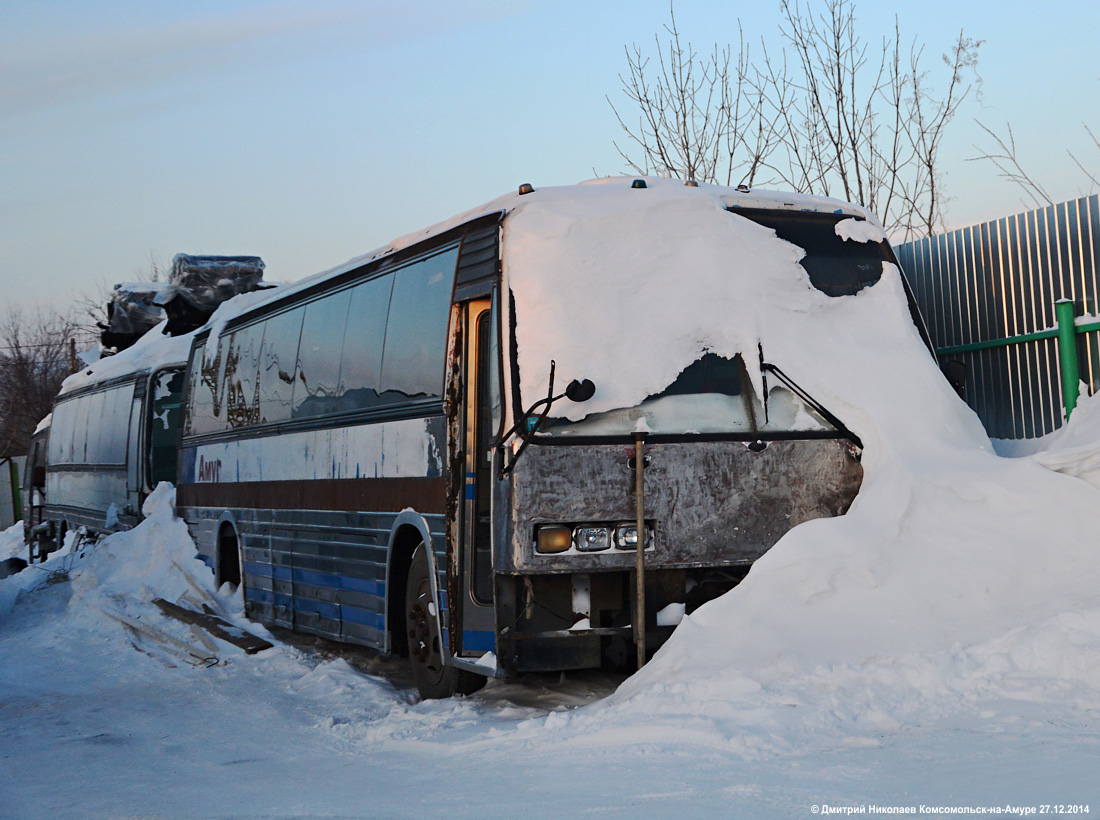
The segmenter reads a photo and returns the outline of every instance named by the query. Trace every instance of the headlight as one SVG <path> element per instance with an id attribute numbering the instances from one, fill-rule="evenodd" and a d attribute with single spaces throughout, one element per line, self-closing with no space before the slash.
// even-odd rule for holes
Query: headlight
<path id="1" fill-rule="evenodd" d="M 615 533 L 615 543 L 617 548 L 621 550 L 636 550 L 638 539 L 636 524 L 622 524 L 617 527 Z M 652 546 L 653 538 L 651 529 L 647 526 L 645 529 L 645 544 L 644 548 L 648 549 Z"/>
<path id="2" fill-rule="evenodd" d="M 572 542 L 570 530 L 566 527 L 553 525 L 537 527 L 536 534 L 536 551 L 543 553 L 560 553 L 569 550 Z"/>
<path id="3" fill-rule="evenodd" d="M 574 533 L 574 541 L 578 550 L 586 552 L 608 550 L 611 544 L 611 533 L 608 527 L 578 527 Z"/>

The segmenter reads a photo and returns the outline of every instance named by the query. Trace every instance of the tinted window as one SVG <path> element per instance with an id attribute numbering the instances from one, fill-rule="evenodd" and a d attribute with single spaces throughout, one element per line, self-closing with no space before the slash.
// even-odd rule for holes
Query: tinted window
<path id="1" fill-rule="evenodd" d="M 831 296 L 852 295 L 881 279 L 883 261 L 894 261 L 887 243 L 847 241 L 838 236 L 835 229 L 837 222 L 853 218 L 849 215 L 805 212 L 760 210 L 734 208 L 731 212 L 774 230 L 778 237 L 804 249 L 807 253 L 800 261 L 815 288 Z"/>
<path id="2" fill-rule="evenodd" d="M 209 339 L 195 349 L 192 355 L 190 368 L 191 376 L 188 392 L 185 433 L 191 435 L 201 435 L 223 431 L 226 427 L 224 408 L 224 367 L 230 339 L 229 335 L 224 335 L 213 344 L 217 344 L 217 351 L 212 359 L 206 358 L 206 346 L 212 343 Z"/>
<path id="3" fill-rule="evenodd" d="M 48 442 L 48 463 L 53 464 L 67 463 L 71 460 L 73 427 L 76 416 L 73 402 L 65 402 L 57 405 L 53 411 Z"/>
<path id="4" fill-rule="evenodd" d="M 54 411 L 49 440 L 49 460 L 51 464 L 104 464 L 119 465 L 125 463 L 130 409 L 134 388 L 133 382 L 118 387 L 87 394 L 60 404 Z"/>
<path id="5" fill-rule="evenodd" d="M 340 376 L 340 363 L 351 291 L 346 289 L 325 296 L 306 305 L 298 356 L 298 369 L 294 387 L 294 418 L 329 414 L 339 410 L 338 400 Z"/>
<path id="6" fill-rule="evenodd" d="M 299 340 L 305 308 L 299 308 L 274 316 L 267 321 L 262 345 L 259 387 L 259 409 L 261 422 L 272 422 L 290 419 L 294 382 L 295 364 L 297 360 Z"/>
<path id="7" fill-rule="evenodd" d="M 250 426 L 259 422 L 259 389 L 258 376 L 264 327 L 262 323 L 237 330 L 233 333 L 227 346 L 224 377 L 225 417 L 230 427 Z"/>
<path id="8" fill-rule="evenodd" d="M 126 453 L 129 428 L 130 411 L 134 392 L 133 382 L 100 394 L 103 403 L 95 408 L 100 415 L 94 416 L 96 420 L 92 425 L 97 429 L 94 438 L 90 430 L 88 459 L 89 463 L 121 465 L 126 463 Z M 93 452 L 93 439 L 95 443 Z"/>
<path id="9" fill-rule="evenodd" d="M 382 354 L 394 275 L 388 274 L 382 277 L 364 282 L 356 286 L 351 294 L 346 329 L 343 341 L 340 374 L 341 407 L 346 410 L 367 409 L 379 405 L 379 389 L 381 378 Z"/>
<path id="10" fill-rule="evenodd" d="M 397 271 L 390 307 L 382 366 L 382 400 L 393 402 L 442 397 L 446 353 L 447 332 L 457 252 L 457 248 L 452 248 Z"/>
<path id="11" fill-rule="evenodd" d="M 71 462 L 75 464 L 89 463 L 89 454 L 95 454 L 99 429 L 91 420 L 102 418 L 103 393 L 88 395 L 74 401 L 77 417 L 74 426 L 73 449 Z"/>

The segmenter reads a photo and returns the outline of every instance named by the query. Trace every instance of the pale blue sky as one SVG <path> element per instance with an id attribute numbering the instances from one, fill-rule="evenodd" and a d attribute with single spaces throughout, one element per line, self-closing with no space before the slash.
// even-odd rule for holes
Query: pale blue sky
<path id="1" fill-rule="evenodd" d="M 622 135 L 604 95 L 620 100 L 618 74 L 626 69 L 623 45 L 637 42 L 652 53 L 652 36 L 667 20 L 668 0 L 387 2 L 195 0 L 186 4 L 129 0 L 0 0 L 0 311 L 14 304 L 64 306 L 74 292 L 94 293 L 101 284 L 140 278 L 152 254 L 166 265 L 176 252 L 261 255 L 271 280 L 295 280 L 516 188 L 520 183 L 565 184 L 626 170 L 612 143 Z M 943 152 L 951 224 L 960 225 L 1025 210 L 1020 194 L 985 163 L 964 163 L 977 139 L 974 117 L 996 126 L 1012 121 L 1021 155 L 1056 200 L 1074 198 L 1087 186 L 1064 151 L 1068 147 L 1100 169 L 1100 154 L 1083 131 L 1082 120 L 1100 134 L 1100 71 L 1096 59 L 1100 17 L 1091 1 L 1028 4 L 1026 14 L 1003 2 L 930 0 L 905 5 L 858 0 L 857 11 L 864 37 L 873 40 L 899 16 L 903 34 L 926 42 L 929 70 L 960 29 L 982 40 L 983 102 L 968 101 Z M 703 51 L 736 39 L 738 17 L 748 40 L 778 44 L 779 0 L 748 3 L 678 1 L 677 16 L 683 35 Z"/>

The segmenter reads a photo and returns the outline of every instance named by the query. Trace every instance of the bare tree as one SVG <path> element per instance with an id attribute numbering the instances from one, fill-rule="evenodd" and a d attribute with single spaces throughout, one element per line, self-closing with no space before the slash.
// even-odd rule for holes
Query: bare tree
<path id="1" fill-rule="evenodd" d="M 641 159 L 615 145 L 633 170 L 703 181 L 779 184 L 807 193 L 839 196 L 873 210 L 892 233 L 929 233 L 942 224 L 943 200 L 939 153 L 948 126 L 971 89 L 980 82 L 975 71 L 980 42 L 960 34 L 944 58 L 946 90 L 938 96 L 922 64 L 923 48 L 914 41 L 905 54 L 899 25 L 873 49 L 858 34 L 853 0 L 826 0 L 816 15 L 794 0 L 782 0 L 782 50 L 771 53 L 762 39 L 760 61 L 753 61 L 741 35 L 735 61 L 731 47 L 714 49 L 706 59 L 682 39 L 671 9 L 667 45 L 656 37 L 657 65 L 636 46 L 627 52 L 629 74 L 620 77 L 626 98 L 639 110 L 638 125 L 631 124 L 611 103 L 619 122 Z"/>
<path id="2" fill-rule="evenodd" d="M 636 45 L 626 50 L 628 73 L 619 78 L 628 101 L 638 110 L 638 125 L 629 124 L 608 96 L 608 101 L 626 135 L 641 155 L 633 154 L 616 143 L 617 150 L 633 171 L 700 181 L 720 181 L 730 185 L 740 171 L 740 181 L 752 180 L 763 157 L 775 146 L 776 112 L 763 104 L 762 90 L 748 86 L 749 53 L 741 35 L 735 61 L 731 46 L 721 49 L 717 46 L 703 59 L 690 43 L 684 43 L 676 23 L 674 9 L 670 8 L 670 23 L 663 27 L 669 39 L 665 44 L 655 35 L 656 65 Z"/>
<path id="3" fill-rule="evenodd" d="M 998 169 L 1000 177 L 1014 184 L 1020 188 L 1026 198 L 1025 204 L 1029 207 L 1040 208 L 1054 203 L 1051 197 L 1043 186 L 1028 173 L 1021 164 L 1018 158 L 1015 140 L 1011 125 L 1006 123 L 1006 135 L 1002 136 L 978 120 L 977 125 L 994 141 L 995 149 L 983 149 L 975 145 L 975 149 L 982 153 L 967 161 L 989 161 Z"/>
<path id="4" fill-rule="evenodd" d="M 29 316 L 16 308 L 9 312 L 0 323 L 0 457 L 26 454 L 34 428 L 51 410 L 54 399 L 64 379 L 73 372 L 71 351 L 74 339 L 80 334 L 79 327 L 70 317 L 41 310 Z"/>
<path id="5" fill-rule="evenodd" d="M 1072 152 L 1067 149 L 1067 153 L 1081 171 L 1090 180 L 1092 187 L 1089 193 L 1100 190 L 1100 181 L 1096 172 L 1088 170 L 1078 159 Z M 1100 141 L 1095 134 L 1085 122 L 1081 124 L 1095 147 L 1100 151 Z"/>
<path id="6" fill-rule="evenodd" d="M 992 147 L 973 146 L 979 153 L 967 161 L 984 161 L 993 163 L 1002 178 L 1016 185 L 1023 193 L 1025 206 L 1039 208 L 1055 204 L 1045 187 L 1025 168 L 1018 155 L 1014 134 L 1010 123 L 1006 123 L 1004 132 L 999 132 L 980 121 L 975 121 L 992 142 Z M 1090 186 L 1081 190 L 1082 195 L 1088 195 L 1100 191 L 1100 171 L 1088 169 L 1079 157 L 1067 148 L 1066 152 Z M 1100 152 L 1100 141 L 1088 124 L 1083 122 L 1082 126 L 1093 146 Z"/>

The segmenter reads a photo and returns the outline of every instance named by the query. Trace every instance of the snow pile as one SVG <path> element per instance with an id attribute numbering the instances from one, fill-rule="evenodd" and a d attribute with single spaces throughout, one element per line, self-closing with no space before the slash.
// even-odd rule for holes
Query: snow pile
<path id="1" fill-rule="evenodd" d="M 27 550 L 23 540 L 24 533 L 23 528 L 23 522 L 19 521 L 0 533 L 0 562 L 10 557 L 17 557 L 26 558 Z"/>
<path id="2" fill-rule="evenodd" d="M 19 596 L 53 584 L 66 583 L 71 592 L 68 608 L 75 619 L 98 618 L 102 613 L 125 614 L 130 610 L 141 613 L 155 597 L 174 601 L 187 596 L 213 600 L 213 579 L 208 569 L 198 558 L 184 522 L 173 515 L 175 490 L 170 484 L 162 482 L 143 504 L 144 523 L 132 530 L 114 534 L 95 544 L 81 538 L 77 531 L 69 531 L 63 548 L 51 554 L 45 562 L 34 565 L 0 584 L 0 617 L 10 613 Z"/>
<path id="3" fill-rule="evenodd" d="M 134 607 L 137 612 L 143 611 L 154 598 L 161 598 L 174 602 L 187 596 L 209 599 L 214 596 L 213 579 L 207 567 L 199 560 L 185 523 L 173 515 L 175 489 L 163 481 L 143 503 L 142 512 L 145 518 L 139 528 L 111 535 L 96 546 L 85 550 L 82 559 L 72 564 L 68 571 L 73 594 L 68 606 L 73 610 L 97 607 L 112 612 Z"/>
<path id="4" fill-rule="evenodd" d="M 790 317 L 789 332 L 773 337 L 769 355 L 864 441 L 864 484 L 851 511 L 843 518 L 808 522 L 793 530 L 755 565 L 741 586 L 689 616 L 648 667 L 624 685 L 613 701 L 618 717 L 722 715 L 723 735 L 734 736 L 753 726 L 792 740 L 815 732 L 872 735 L 911 726 L 1003 699 L 1100 709 L 1100 555 L 1093 544 L 1100 520 L 1100 490 L 1047 467 L 1098 464 L 1100 435 L 1084 432 L 1096 402 L 1083 404 L 1079 430 L 1063 440 L 1080 446 L 1013 460 L 995 457 L 977 421 L 941 378 L 906 317 L 897 273 L 891 270 L 875 287 Z"/>
<path id="5" fill-rule="evenodd" d="M 880 243 L 886 241 L 885 233 L 877 222 L 866 220 L 858 220 L 853 218 L 840 221 L 835 225 L 835 233 L 845 241 Z"/>

